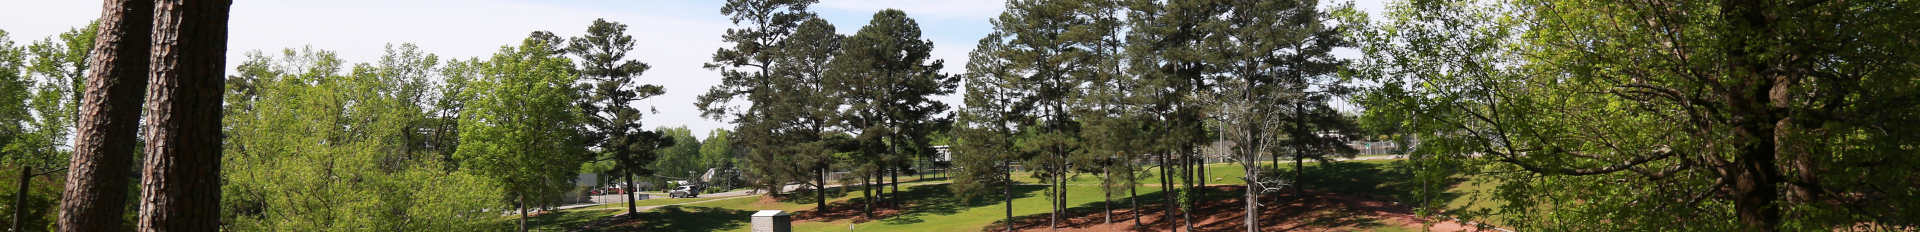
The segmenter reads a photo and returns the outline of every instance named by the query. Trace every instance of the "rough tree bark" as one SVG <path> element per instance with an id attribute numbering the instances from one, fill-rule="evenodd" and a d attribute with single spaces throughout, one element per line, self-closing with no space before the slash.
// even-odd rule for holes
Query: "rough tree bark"
<path id="1" fill-rule="evenodd" d="M 1140 220 L 1140 216 L 1144 214 L 1140 209 L 1139 206 L 1137 190 L 1138 183 L 1133 180 L 1129 180 L 1129 185 L 1128 187 L 1129 195 L 1128 199 L 1131 205 L 1131 208 L 1130 212 L 1134 214 L 1131 219 L 1134 223 L 1133 229 L 1144 229 L 1141 224 Z M 1131 168 L 1129 170 L 1129 178 L 1131 179 L 1138 178 L 1131 173 L 1136 170 Z"/>
<path id="2" fill-rule="evenodd" d="M 190 1 L 183 0 L 159 0 L 154 7 L 153 39 L 147 101 L 145 167 L 143 175 L 138 231 L 206 231 L 218 228 L 220 211 L 221 123 L 227 29 L 231 0 Z"/>
<path id="3" fill-rule="evenodd" d="M 1159 169 L 1161 173 L 1160 178 L 1162 194 L 1164 199 L 1163 205 L 1165 209 L 1163 212 L 1163 218 L 1159 221 L 1167 222 L 1168 227 L 1168 231 L 1178 231 L 1178 225 L 1172 221 L 1176 218 L 1177 209 L 1175 197 L 1176 197 L 1172 173 L 1170 169 L 1172 152 L 1164 152 L 1160 157 Z"/>
<path id="4" fill-rule="evenodd" d="M 527 218 L 528 216 L 525 204 L 525 198 L 524 194 L 520 194 L 522 195 L 518 195 L 515 201 L 520 216 L 517 220 L 518 226 L 520 232 L 524 232 L 528 231 Z"/>
<path id="5" fill-rule="evenodd" d="M 1012 194 L 1011 190 L 1013 185 L 1013 181 L 1011 178 L 1013 171 L 1010 165 L 1004 165 L 1007 167 L 1003 182 L 1004 199 L 1005 203 L 1006 225 L 1006 231 L 1012 232 L 1014 227 L 1013 212 Z"/>
<path id="6" fill-rule="evenodd" d="M 136 144 L 141 108 L 148 80 L 154 4 L 151 0 L 111 0 L 105 2 L 103 14 L 99 20 L 93 49 L 88 59 L 88 74 L 69 165 L 69 173 L 59 206 L 57 225 L 60 231 L 125 231 L 125 215 L 132 163 L 136 154 Z"/>

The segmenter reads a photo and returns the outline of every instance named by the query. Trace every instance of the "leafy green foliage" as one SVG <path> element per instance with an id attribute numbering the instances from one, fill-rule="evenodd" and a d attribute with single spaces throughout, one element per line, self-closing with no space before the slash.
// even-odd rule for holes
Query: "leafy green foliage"
<path id="1" fill-rule="evenodd" d="M 419 102 L 432 102 L 430 92 L 436 88 L 428 78 L 437 71 L 438 57 L 417 51 L 412 44 L 391 48 L 379 64 L 358 63 L 350 74 L 342 75 L 342 61 L 329 51 L 308 49 L 283 51 L 278 57 L 251 51 L 229 83 L 225 123 L 227 132 L 223 174 L 222 218 L 230 230 L 331 230 L 352 229 L 406 231 L 439 230 L 482 230 L 499 226 L 493 219 L 499 214 L 501 190 L 497 182 L 466 171 L 448 171 L 448 165 L 426 146 L 417 145 L 431 140 L 412 128 L 430 127 L 437 122 Z"/>
<path id="2" fill-rule="evenodd" d="M 464 169 L 499 182 L 512 197 L 531 197 L 556 196 L 572 189 L 577 167 L 589 159 L 584 146 L 580 146 L 584 134 L 581 127 L 582 112 L 572 104 L 578 101 L 572 86 L 577 80 L 570 60 L 540 48 L 548 46 L 539 40 L 528 39 L 519 47 L 505 46 L 488 61 L 470 90 L 476 94 L 461 116 L 460 146 L 455 155 Z"/>
<path id="3" fill-rule="evenodd" d="M 680 178 L 695 178 L 704 173 L 710 168 L 712 164 L 706 163 L 702 156 L 701 151 L 703 144 L 684 126 L 678 127 L 660 127 L 653 130 L 659 133 L 665 138 L 673 140 L 672 146 L 661 148 L 656 151 L 658 159 L 651 165 L 651 169 L 656 171 L 656 175 Z"/>
<path id="4" fill-rule="evenodd" d="M 1382 85 L 1362 98 L 1370 117 L 1388 117 L 1421 138 L 1416 156 L 1432 157 L 1435 164 L 1463 163 L 1488 168 L 1481 175 L 1508 180 L 1494 191 L 1507 203 L 1498 211 L 1524 230 L 1768 230 L 1909 229 L 1917 219 L 1899 210 L 1914 206 L 1914 169 L 1881 167 L 1914 165 L 1916 95 L 1920 97 L 1920 83 L 1911 78 L 1915 66 L 1885 64 L 1920 56 L 1911 34 L 1920 24 L 1894 15 L 1911 15 L 1920 10 L 1915 2 L 1746 2 L 1734 1 L 1629 3 L 1574 1 L 1395 2 L 1386 23 L 1361 35 L 1370 60 L 1364 74 Z"/>

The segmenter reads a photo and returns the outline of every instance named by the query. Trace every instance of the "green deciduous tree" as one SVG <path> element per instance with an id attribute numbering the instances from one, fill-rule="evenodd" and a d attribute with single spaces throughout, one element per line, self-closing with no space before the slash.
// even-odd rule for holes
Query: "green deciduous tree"
<path id="1" fill-rule="evenodd" d="M 1395 2 L 1385 22 L 1363 36 L 1370 59 L 1367 74 L 1382 85 L 1368 92 L 1369 115 L 1394 118 L 1421 137 L 1419 153 L 1440 160 L 1487 166 L 1481 175 L 1508 180 L 1495 191 L 1507 203 L 1500 209 L 1522 230 L 1680 230 L 1813 231 L 1863 229 L 1910 229 L 1919 218 L 1902 210 L 1917 206 L 1915 148 L 1919 142 L 1920 83 L 1913 78 L 1920 53 L 1913 33 L 1920 25 L 1909 17 L 1920 11 L 1920 3 L 1908 1 L 1874 2 L 1792 1 L 1609 2 L 1573 1 Z"/>
<path id="2" fill-rule="evenodd" d="M 15 221 L 14 228 L 21 230 L 51 227 L 57 218 L 52 208 L 42 210 L 38 207 L 54 204 L 61 198 L 57 195 L 40 193 L 45 191 L 60 192 L 64 186 L 31 186 L 32 177 L 45 176 L 44 181 L 53 183 L 56 178 L 63 179 L 71 150 L 65 145 L 73 134 L 82 90 L 89 65 L 87 63 L 91 52 L 96 28 L 90 26 L 77 28 L 20 48 L 15 55 L 25 55 L 31 58 L 27 70 L 30 86 L 17 93 L 28 98 L 16 109 L 30 113 L 17 132 L 22 133 L 9 144 L 0 141 L 1 154 L 8 154 L 7 163 L 22 169 L 20 181 L 24 181 L 15 192 L 27 192 L 36 194 L 14 195 L 11 206 L 15 208 L 33 207 L 34 211 L 12 210 L 9 217 L 25 219 Z"/>
<path id="3" fill-rule="evenodd" d="M 650 169 L 656 171 L 656 175 L 678 179 L 692 179 L 697 178 L 708 170 L 708 164 L 703 162 L 700 151 L 702 144 L 692 133 L 689 129 L 684 126 L 676 127 L 660 127 L 653 129 L 664 139 L 672 140 L 671 145 L 656 150 L 657 160 L 650 165 Z"/>
<path id="4" fill-rule="evenodd" d="M 53 161 L 51 156 L 57 154 L 47 142 L 53 139 L 39 137 L 45 129 L 40 127 L 32 110 L 32 103 L 39 97 L 63 97 L 64 93 L 51 96 L 36 96 L 37 91 L 32 91 L 37 85 L 30 70 L 26 69 L 28 62 L 27 50 L 25 46 L 15 46 L 6 31 L 0 30 L 0 164 L 21 169 L 17 180 L 10 180 L 11 183 L 18 183 L 19 188 L 9 188 L 6 194 L 5 216 L 12 224 L 11 228 L 17 230 L 22 229 L 23 223 L 43 229 L 46 210 L 39 209 L 38 205 L 29 206 L 26 201 L 31 193 L 29 189 L 33 167 L 44 167 Z M 29 215 L 28 211 L 39 212 Z"/>
<path id="5" fill-rule="evenodd" d="M 421 135 L 421 122 L 436 122 L 424 103 L 436 100 L 417 100 L 423 92 L 456 91 L 431 85 L 407 84 L 437 77 L 437 57 L 419 51 L 410 43 L 391 48 L 379 63 L 360 63 L 343 75 L 344 62 L 330 52 L 310 49 L 286 50 L 276 57 L 252 51 L 229 79 L 226 118 L 225 160 L 222 220 L 228 230 L 320 230 L 353 229 L 403 231 L 497 229 L 499 212 L 485 209 L 497 209 L 502 190 L 493 181 L 468 171 L 452 171 L 436 150 L 420 149 L 414 145 L 433 141 Z"/>
<path id="6" fill-rule="evenodd" d="M 550 47 L 542 41 L 530 38 L 518 46 L 505 46 L 488 61 L 471 87 L 475 95 L 462 113 L 460 145 L 455 155 L 464 170 L 471 170 L 498 182 L 518 205 L 522 213 L 521 230 L 525 230 L 525 204 L 530 200 L 546 196 L 556 196 L 572 189 L 577 168 L 589 159 L 586 150 L 581 145 L 585 135 L 582 130 L 583 113 L 574 105 L 579 101 L 572 86 L 578 79 L 571 61 L 543 48 Z"/>
<path id="7" fill-rule="evenodd" d="M 699 154 L 700 162 L 712 168 L 717 168 L 721 172 L 715 174 L 715 183 L 709 183 L 717 191 L 725 191 L 737 188 L 740 170 L 737 164 L 738 155 L 730 138 L 731 132 L 721 127 L 708 132 L 706 137 L 700 141 Z"/>

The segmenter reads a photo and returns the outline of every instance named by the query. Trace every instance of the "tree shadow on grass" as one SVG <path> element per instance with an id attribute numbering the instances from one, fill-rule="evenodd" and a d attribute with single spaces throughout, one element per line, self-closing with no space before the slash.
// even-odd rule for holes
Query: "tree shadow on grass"
<path id="1" fill-rule="evenodd" d="M 1464 182 L 1468 179 L 1461 177 L 1451 177 L 1432 183 L 1424 183 L 1415 177 L 1416 167 L 1405 161 L 1394 161 L 1388 164 L 1382 164 L 1359 162 L 1329 162 L 1307 167 L 1301 175 L 1305 183 L 1301 186 L 1308 190 L 1318 190 L 1336 193 L 1354 195 L 1388 201 L 1396 201 L 1412 204 L 1429 201 L 1441 205 L 1464 196 L 1462 193 L 1443 191 L 1448 188 Z M 1421 199 L 1416 193 L 1422 190 L 1424 184 L 1428 191 L 1440 191 L 1429 199 Z M 1267 178 L 1277 178 L 1290 179 L 1294 173 L 1290 170 L 1282 172 L 1269 172 L 1280 176 Z"/>
<path id="2" fill-rule="evenodd" d="M 1143 228 L 1165 228 L 1169 221 L 1155 216 L 1164 214 L 1166 192 L 1157 191 L 1130 197 L 1123 191 L 1116 191 L 1112 203 L 1112 222 L 1117 224 L 1124 223 L 1131 224 L 1131 220 L 1142 220 Z M 1091 226 L 1107 222 L 1107 209 L 1106 201 L 1095 201 L 1064 209 L 1058 225 L 1062 228 L 1075 228 Z M 1051 215 L 1047 212 L 1016 216 L 1013 225 L 1015 230 L 1030 229 L 1044 229 L 1051 226 Z M 1215 201 L 1229 199 L 1239 196 L 1240 192 L 1224 190 L 1216 187 L 1210 190 L 1200 192 L 1204 201 Z M 1008 221 L 1000 220 L 984 227 L 982 231 L 1004 231 Z M 1140 212 L 1131 211 L 1133 204 L 1130 200 L 1138 200 Z M 1028 186 L 1035 188 L 1031 191 L 1043 191 L 1047 186 Z M 1158 231 L 1150 229 L 1136 229 L 1136 231 Z M 1141 185 L 1140 189 L 1158 188 Z M 1196 211 L 1195 215 L 1211 215 Z M 1178 217 L 1171 222 L 1178 223 Z"/>
<path id="3" fill-rule="evenodd" d="M 754 211 L 740 210 L 710 207 L 671 205 L 651 210 L 624 216 L 612 225 L 597 229 L 597 231 L 725 231 L 738 229 L 747 226 Z"/>
<path id="4" fill-rule="evenodd" d="M 902 192 L 902 197 L 907 206 L 899 214 L 881 219 L 882 222 L 895 225 L 920 223 L 925 221 L 921 218 L 930 215 L 951 215 L 959 213 L 966 209 L 991 206 L 1000 203 L 1004 203 L 1005 194 L 997 194 L 979 197 L 971 200 L 959 198 L 950 192 L 945 184 L 932 184 L 926 185 L 913 186 Z M 1015 185 L 1012 189 L 1014 199 L 1032 197 L 1037 192 L 1044 190 L 1046 186 Z"/>
<path id="5" fill-rule="evenodd" d="M 801 189 L 787 193 L 775 200 L 783 203 L 796 204 L 814 204 L 818 203 L 818 197 L 815 192 L 822 190 L 808 189 Z M 851 190 L 847 186 L 825 187 L 825 198 L 829 200 L 843 197 L 849 194 L 858 194 L 858 186 L 852 186 Z M 944 181 L 948 179 L 944 177 L 929 177 L 929 178 L 900 182 L 903 186 L 908 184 L 932 182 Z M 890 185 L 882 184 L 877 186 L 891 189 Z"/>
<path id="6" fill-rule="evenodd" d="M 823 191 L 814 189 L 803 189 L 786 193 L 785 195 L 775 199 L 783 203 L 809 205 L 818 203 L 818 196 L 815 191 Z M 845 196 L 854 191 L 840 191 L 841 187 L 824 188 L 824 195 L 826 199 L 830 200 Z"/>
<path id="7" fill-rule="evenodd" d="M 866 197 L 857 197 L 844 201 L 829 203 L 826 209 L 803 210 L 795 213 L 794 220 L 821 221 L 831 221 L 851 219 L 858 223 L 877 220 L 889 224 L 911 224 L 925 222 L 922 217 L 930 215 L 950 215 L 959 213 L 965 209 L 990 206 L 1000 202 L 1002 195 L 985 196 L 971 201 L 959 199 L 948 190 L 946 184 L 928 184 L 926 185 L 907 186 L 900 194 L 904 207 L 893 206 L 885 198 L 892 194 L 882 194 L 875 197 L 875 218 L 866 218 L 864 213 Z M 1014 198 L 1034 197 L 1035 192 L 1043 190 L 1045 186 L 1032 186 L 1018 185 L 1013 187 Z"/>
<path id="8" fill-rule="evenodd" d="M 530 229 L 543 231 L 552 230 L 556 230 L 563 231 L 568 229 L 581 227 L 601 218 L 616 214 L 621 211 L 605 210 L 568 210 L 566 211 L 545 211 L 528 218 L 528 225 Z"/>

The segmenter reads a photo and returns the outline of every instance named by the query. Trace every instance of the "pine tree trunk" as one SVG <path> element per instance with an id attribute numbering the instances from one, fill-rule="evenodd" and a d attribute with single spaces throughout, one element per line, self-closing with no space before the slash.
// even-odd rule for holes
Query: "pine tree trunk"
<path id="1" fill-rule="evenodd" d="M 1128 199 L 1131 205 L 1131 213 L 1134 215 L 1132 219 L 1135 229 L 1141 228 L 1140 216 L 1144 214 L 1144 213 L 1140 211 L 1138 200 L 1137 187 L 1137 183 L 1131 180 L 1138 177 L 1130 173 L 1129 176 L 1130 180 L 1129 185 L 1129 197 Z M 1131 172 L 1135 169 L 1128 169 Z"/>
<path id="2" fill-rule="evenodd" d="M 629 214 L 637 214 L 637 196 L 638 192 L 633 180 L 633 173 L 630 171 L 625 173 L 625 185 L 623 191 L 627 198 L 627 208 Z"/>
<path id="3" fill-rule="evenodd" d="M 1255 188 L 1262 187 L 1258 185 L 1259 181 L 1259 165 L 1254 161 L 1242 167 L 1245 171 L 1247 183 L 1244 190 L 1245 194 L 1245 224 L 1248 232 L 1258 232 L 1259 228 L 1258 217 L 1259 219 L 1258 209 L 1259 207 L 1257 201 L 1260 190 Z M 1247 152 L 1252 154 L 1242 156 L 1248 160 L 1256 160 L 1258 152 L 1251 150 Z"/>
<path id="4" fill-rule="evenodd" d="M 1303 162 L 1303 155 L 1307 152 L 1301 149 L 1296 149 L 1296 153 L 1294 157 L 1295 165 L 1295 183 L 1293 183 L 1296 198 L 1304 198 L 1304 189 L 1306 181 L 1304 178 L 1303 169 L 1304 171 Z"/>
<path id="5" fill-rule="evenodd" d="M 1194 175 L 1198 173 L 1193 166 L 1193 160 L 1194 154 L 1191 147 L 1183 147 L 1181 152 L 1183 158 L 1181 162 L 1185 172 L 1181 175 L 1183 179 L 1183 183 L 1188 190 L 1184 201 L 1181 205 L 1182 213 L 1182 221 L 1185 226 L 1187 231 L 1193 231 L 1192 213 L 1194 204 L 1196 205 L 1200 191 L 1194 187 Z"/>
<path id="6" fill-rule="evenodd" d="M 1162 191 L 1164 198 L 1164 209 L 1162 221 L 1167 222 L 1168 227 L 1168 231 L 1178 231 L 1178 224 L 1173 222 L 1177 215 L 1177 210 L 1175 189 L 1173 186 L 1173 172 L 1169 169 L 1172 161 L 1170 152 L 1166 154 L 1162 154 L 1159 168 L 1161 172 L 1160 179 Z"/>
<path id="7" fill-rule="evenodd" d="M 1053 188 L 1045 193 L 1050 195 L 1053 201 L 1046 201 L 1046 224 L 1046 228 L 1052 228 L 1052 230 L 1060 230 L 1060 176 L 1054 176 L 1054 180 L 1049 180 L 1046 183 L 1046 188 Z"/>
<path id="8" fill-rule="evenodd" d="M 864 206 L 863 213 L 869 219 L 873 218 L 873 205 L 874 201 L 873 186 L 871 179 L 873 179 L 871 174 L 861 177 L 861 182 L 862 182 Z"/>
<path id="9" fill-rule="evenodd" d="M 890 197 L 891 207 L 898 209 L 904 207 L 901 203 L 898 176 L 899 178 L 899 169 L 895 168 L 897 169 L 893 169 L 889 172 L 891 175 L 891 179 L 892 191 Z"/>
<path id="10" fill-rule="evenodd" d="M 182 231 L 209 230 L 220 225 L 221 124 L 227 28 L 232 0 L 195 1 L 175 0 L 161 0 L 156 4 L 148 91 L 147 95 L 146 156 L 142 185 L 142 202 L 138 230 L 143 231 Z"/>
<path id="11" fill-rule="evenodd" d="M 1013 171 L 1009 164 L 1003 183 L 1004 196 L 1006 218 L 1006 231 L 1010 232 L 1014 229 L 1013 211 L 1012 194 L 1011 190 L 1013 186 L 1013 181 L 1011 178 Z"/>
<path id="12" fill-rule="evenodd" d="M 66 183 L 59 206 L 58 227 L 63 231 L 125 231 L 128 194 L 133 160 L 137 155 L 136 142 L 140 117 L 150 69 L 154 5 L 152 0 L 113 0 L 106 1 L 88 63 L 89 69 L 73 142 Z"/>
<path id="13" fill-rule="evenodd" d="M 823 167 L 818 169 L 819 175 L 816 177 L 818 186 L 815 190 L 817 203 L 816 212 L 817 213 L 825 212 L 826 208 L 825 195 L 826 187 L 825 177 L 827 174 L 827 169 Z"/>

